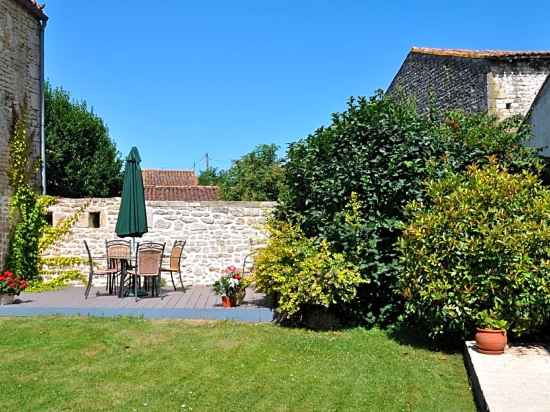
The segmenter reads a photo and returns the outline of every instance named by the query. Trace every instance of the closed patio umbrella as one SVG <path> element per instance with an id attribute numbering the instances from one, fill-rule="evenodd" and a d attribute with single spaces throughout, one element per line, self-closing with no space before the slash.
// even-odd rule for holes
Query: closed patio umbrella
<path id="1" fill-rule="evenodd" d="M 120 237 L 132 237 L 133 241 L 133 248 L 135 245 L 135 238 L 139 237 L 148 232 L 143 180 L 140 165 L 141 159 L 137 148 L 133 146 L 126 160 L 121 201 L 115 232 Z M 119 289 L 119 297 L 124 297 L 124 283 L 126 275 L 126 263 L 123 263 L 121 277 L 121 285 Z"/>
<path id="2" fill-rule="evenodd" d="M 121 202 L 115 230 L 116 234 L 120 237 L 140 237 L 148 231 L 143 181 L 140 165 L 141 159 L 137 148 L 133 146 L 126 160 Z"/>

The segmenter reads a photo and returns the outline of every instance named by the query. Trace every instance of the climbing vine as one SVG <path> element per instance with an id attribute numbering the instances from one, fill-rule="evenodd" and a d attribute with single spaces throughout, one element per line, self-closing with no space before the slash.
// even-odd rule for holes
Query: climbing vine
<path id="1" fill-rule="evenodd" d="M 39 163 L 32 159 L 31 153 L 32 143 L 32 135 L 28 132 L 26 114 L 26 109 L 22 108 L 20 116 L 16 116 L 14 130 L 9 140 L 9 161 L 7 174 L 9 184 L 13 191 L 9 205 L 9 218 L 11 223 L 10 242 L 5 266 L 16 275 L 29 280 L 37 278 L 39 274 L 39 240 L 43 229 L 47 224 L 42 205 L 39 199 L 40 197 L 35 188 L 32 181 L 38 170 Z"/>
<path id="2" fill-rule="evenodd" d="M 62 220 L 55 225 L 50 226 L 48 225 L 43 228 L 39 242 L 39 250 L 41 254 L 57 242 L 63 239 L 71 230 L 82 214 L 90 204 L 90 200 L 88 200 L 71 215 Z M 45 214 L 48 207 L 49 207 L 55 204 L 55 198 L 50 196 L 42 196 L 41 201 L 43 212 Z"/>
<path id="3" fill-rule="evenodd" d="M 53 262 L 47 258 L 41 258 L 41 254 L 51 246 L 68 234 L 83 212 L 89 205 L 90 201 L 85 202 L 74 214 L 62 220 L 54 226 L 49 226 L 46 219 L 47 208 L 55 204 L 55 198 L 50 196 L 40 196 L 34 187 L 33 180 L 38 170 L 39 163 L 32 160 L 32 137 L 28 132 L 25 107 L 20 116 L 16 116 L 14 131 L 9 140 L 9 159 L 8 180 L 13 192 L 10 199 L 9 216 L 11 225 L 10 242 L 8 254 L 5 266 L 15 274 L 31 281 L 31 289 L 37 289 L 44 283 L 42 275 L 48 274 L 44 266 L 70 266 L 78 263 L 69 259 L 62 264 Z M 71 270 L 64 270 L 59 278 L 52 286 L 78 278 L 79 271 Z"/>

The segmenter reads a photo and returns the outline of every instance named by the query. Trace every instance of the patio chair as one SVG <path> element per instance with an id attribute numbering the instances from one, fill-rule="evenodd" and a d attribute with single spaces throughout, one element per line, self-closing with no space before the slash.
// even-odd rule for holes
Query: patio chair
<path id="1" fill-rule="evenodd" d="M 182 253 L 186 243 L 186 241 L 176 240 L 171 250 L 169 258 L 169 263 L 168 267 L 162 267 L 160 272 L 167 272 L 170 274 L 174 290 L 175 291 L 177 290 L 174 279 L 174 274 L 177 273 L 179 277 L 180 282 L 182 289 L 185 289 L 182 279 L 181 270 L 181 265 Z"/>
<path id="2" fill-rule="evenodd" d="M 117 269 L 116 273 L 108 277 L 108 281 L 106 287 L 110 293 L 113 293 L 113 285 L 116 292 L 116 280 L 117 276 L 120 276 L 123 269 L 123 265 L 127 265 L 130 263 L 131 255 L 131 245 L 130 241 L 119 239 L 104 242 L 106 245 L 107 267 L 110 269 Z"/>
<path id="3" fill-rule="evenodd" d="M 88 257 L 89 265 L 89 271 L 88 282 L 84 293 L 85 299 L 87 299 L 92 286 L 93 278 L 95 276 L 107 276 L 108 278 L 114 274 L 117 273 L 117 269 L 113 268 L 108 268 L 104 270 L 96 270 L 94 267 L 93 258 L 90 251 L 88 244 L 86 240 L 83 240 Z"/>
<path id="4" fill-rule="evenodd" d="M 145 283 L 145 279 L 150 279 L 152 283 L 152 296 L 160 296 L 161 265 L 165 247 L 165 243 L 145 242 L 137 244 L 137 250 L 136 265 L 135 270 L 127 272 L 134 277 L 134 289 L 136 301 L 138 301 L 138 294 L 139 278 L 143 278 Z"/>

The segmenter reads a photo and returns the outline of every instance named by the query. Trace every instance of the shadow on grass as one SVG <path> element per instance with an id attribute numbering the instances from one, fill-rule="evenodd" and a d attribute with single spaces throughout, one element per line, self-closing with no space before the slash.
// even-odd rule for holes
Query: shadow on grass
<path id="1" fill-rule="evenodd" d="M 402 324 L 388 329 L 387 333 L 390 338 L 403 345 L 407 345 L 412 347 L 451 354 L 462 353 L 464 341 L 460 339 L 442 339 L 435 341 L 429 338 L 422 330 L 411 325 L 406 325 Z"/>

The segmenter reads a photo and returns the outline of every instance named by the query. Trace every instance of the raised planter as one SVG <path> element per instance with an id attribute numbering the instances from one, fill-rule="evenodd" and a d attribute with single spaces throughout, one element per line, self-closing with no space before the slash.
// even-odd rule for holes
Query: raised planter
<path id="1" fill-rule="evenodd" d="M 505 330 L 501 329 L 487 329 L 477 328 L 475 336 L 475 339 L 478 351 L 485 354 L 496 355 L 503 354 L 506 347 L 507 341 L 507 335 Z"/>
<path id="2" fill-rule="evenodd" d="M 0 306 L 5 305 L 9 305 L 14 303 L 15 299 L 15 295 L 13 294 L 0 294 Z"/>

